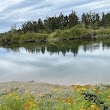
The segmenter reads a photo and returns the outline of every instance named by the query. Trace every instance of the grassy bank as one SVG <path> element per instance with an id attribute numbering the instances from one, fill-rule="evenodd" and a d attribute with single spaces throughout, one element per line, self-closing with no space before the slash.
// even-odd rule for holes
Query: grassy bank
<path id="1" fill-rule="evenodd" d="M 34 94 L 33 93 L 29 94 L 29 92 L 24 91 L 26 92 L 20 91 L 22 90 L 18 88 L 16 89 L 12 89 L 10 90 L 12 91 L 0 94 L 0 110 L 110 110 L 110 85 L 98 85 L 94 86 L 90 85 L 81 86 L 79 85 L 75 85 L 68 87 L 64 86 L 64 87 L 57 85 L 49 85 L 46 89 L 44 85 L 45 91 L 51 86 L 51 92 L 49 93 L 38 92 Z M 35 87 L 39 85 L 34 86 Z"/>
<path id="2" fill-rule="evenodd" d="M 3 34 L 0 35 L 0 43 L 5 44 L 12 44 L 17 43 L 21 44 L 29 42 L 45 42 L 60 41 L 68 40 L 81 39 L 96 39 L 109 38 L 110 36 L 110 29 L 105 29 L 93 30 L 85 28 L 79 28 L 73 27 L 73 28 L 66 30 L 57 30 L 51 33 L 35 33 L 33 32 L 29 33 L 29 32 L 25 34 L 24 33 L 20 34 L 14 32 L 10 32 Z"/>

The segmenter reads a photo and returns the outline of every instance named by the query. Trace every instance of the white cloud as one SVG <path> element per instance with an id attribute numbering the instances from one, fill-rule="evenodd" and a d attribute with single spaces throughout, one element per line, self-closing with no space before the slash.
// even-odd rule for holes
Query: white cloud
<path id="1" fill-rule="evenodd" d="M 78 6 L 74 8 L 80 9 L 85 8 L 85 7 L 90 10 L 98 9 L 99 8 L 103 8 L 109 6 L 110 6 L 110 1 L 96 1 L 94 2 L 89 3 L 79 6 Z"/>
<path id="2" fill-rule="evenodd" d="M 1 0 L 0 1 L 0 12 L 1 12 L 10 7 L 14 5 L 16 5 L 24 1 L 25 0 L 3 0 L 5 1 Z"/>
<path id="3" fill-rule="evenodd" d="M 36 0 L 30 1 L 32 0 L 3 0 L 5 1 L 0 0 L 0 28 L 5 27 L 1 25 L 4 25 L 9 26 L 9 27 L 6 27 L 6 30 L 10 27 L 10 25 L 13 23 L 17 23 L 15 24 L 21 23 L 28 20 L 37 20 L 38 18 L 42 18 L 43 20 L 46 16 L 50 16 L 59 15 L 61 11 L 62 12 L 65 14 L 67 14 L 71 12 L 71 10 L 74 10 L 78 12 L 78 16 L 79 15 L 84 12 L 92 11 L 96 10 L 94 11 L 100 12 L 104 10 L 105 12 L 109 11 L 109 7 L 108 9 L 106 8 L 110 6 L 110 0 L 91 0 L 93 1 L 89 0 L 42 0 L 40 1 Z M 0 30 L 0 31 L 5 30 L 5 29 Z"/>

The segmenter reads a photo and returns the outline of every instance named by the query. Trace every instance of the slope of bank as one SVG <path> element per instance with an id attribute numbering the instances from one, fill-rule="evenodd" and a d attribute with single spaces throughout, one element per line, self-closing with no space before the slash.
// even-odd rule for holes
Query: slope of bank
<path id="1" fill-rule="evenodd" d="M 83 40 L 88 39 L 92 40 L 97 39 L 101 39 L 106 38 L 104 39 L 110 38 L 110 29 L 105 29 L 93 30 L 85 28 L 76 28 L 74 27 L 68 30 L 57 30 L 51 33 L 42 33 L 28 32 L 24 34 L 22 33 L 11 32 L 3 34 L 0 35 L 0 43 L 3 44 L 14 44 L 16 43 L 21 44 L 31 42 L 36 42 L 34 43 L 43 42 L 51 42 L 71 40 Z"/>

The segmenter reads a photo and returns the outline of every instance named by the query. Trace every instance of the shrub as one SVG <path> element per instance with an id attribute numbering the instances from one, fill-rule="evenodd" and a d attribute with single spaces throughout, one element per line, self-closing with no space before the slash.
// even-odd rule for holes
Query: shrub
<path id="1" fill-rule="evenodd" d="M 100 29 L 95 31 L 97 35 L 110 34 L 110 29 Z"/>
<path id="2" fill-rule="evenodd" d="M 48 34 L 34 33 L 27 33 L 24 35 L 20 36 L 20 42 L 19 40 L 20 43 L 29 42 L 35 42 L 39 40 L 40 42 L 40 40 L 44 40 L 48 38 L 49 35 Z"/>
<path id="3" fill-rule="evenodd" d="M 11 43 L 19 43 L 19 41 L 21 37 L 19 36 L 15 36 L 11 38 Z"/>
<path id="4" fill-rule="evenodd" d="M 88 32 L 91 31 L 85 28 L 74 28 L 74 26 L 71 30 L 70 28 L 71 36 L 76 37 L 85 36 L 90 33 Z"/>
<path id="5" fill-rule="evenodd" d="M 51 38 L 57 38 L 61 37 L 62 30 L 59 29 L 57 30 L 50 35 Z"/>
<path id="6" fill-rule="evenodd" d="M 1 102 L 0 100 L 1 104 L 0 102 L 0 110 L 38 110 L 37 105 L 37 103 L 34 97 L 30 95 L 25 94 L 23 95 L 15 93 L 10 93 L 0 98 Z"/>
<path id="7" fill-rule="evenodd" d="M 46 39 L 50 36 L 48 34 L 44 34 L 38 33 L 37 35 L 37 39 Z"/>
<path id="8" fill-rule="evenodd" d="M 61 36 L 59 37 L 63 38 L 66 38 L 70 37 L 71 34 L 70 30 L 65 30 L 61 32 Z"/>

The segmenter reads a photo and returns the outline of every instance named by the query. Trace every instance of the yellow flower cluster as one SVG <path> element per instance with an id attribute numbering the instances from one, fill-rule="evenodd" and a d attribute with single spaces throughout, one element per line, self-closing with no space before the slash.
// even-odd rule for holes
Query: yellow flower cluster
<path id="1" fill-rule="evenodd" d="M 25 104 L 23 106 L 24 110 L 28 110 L 36 106 L 36 102 L 35 104 L 34 100 L 30 99 L 32 100 L 27 100 Z"/>
<path id="2" fill-rule="evenodd" d="M 67 98 L 63 101 L 69 105 L 71 105 L 73 102 L 74 101 L 70 98 Z"/>

